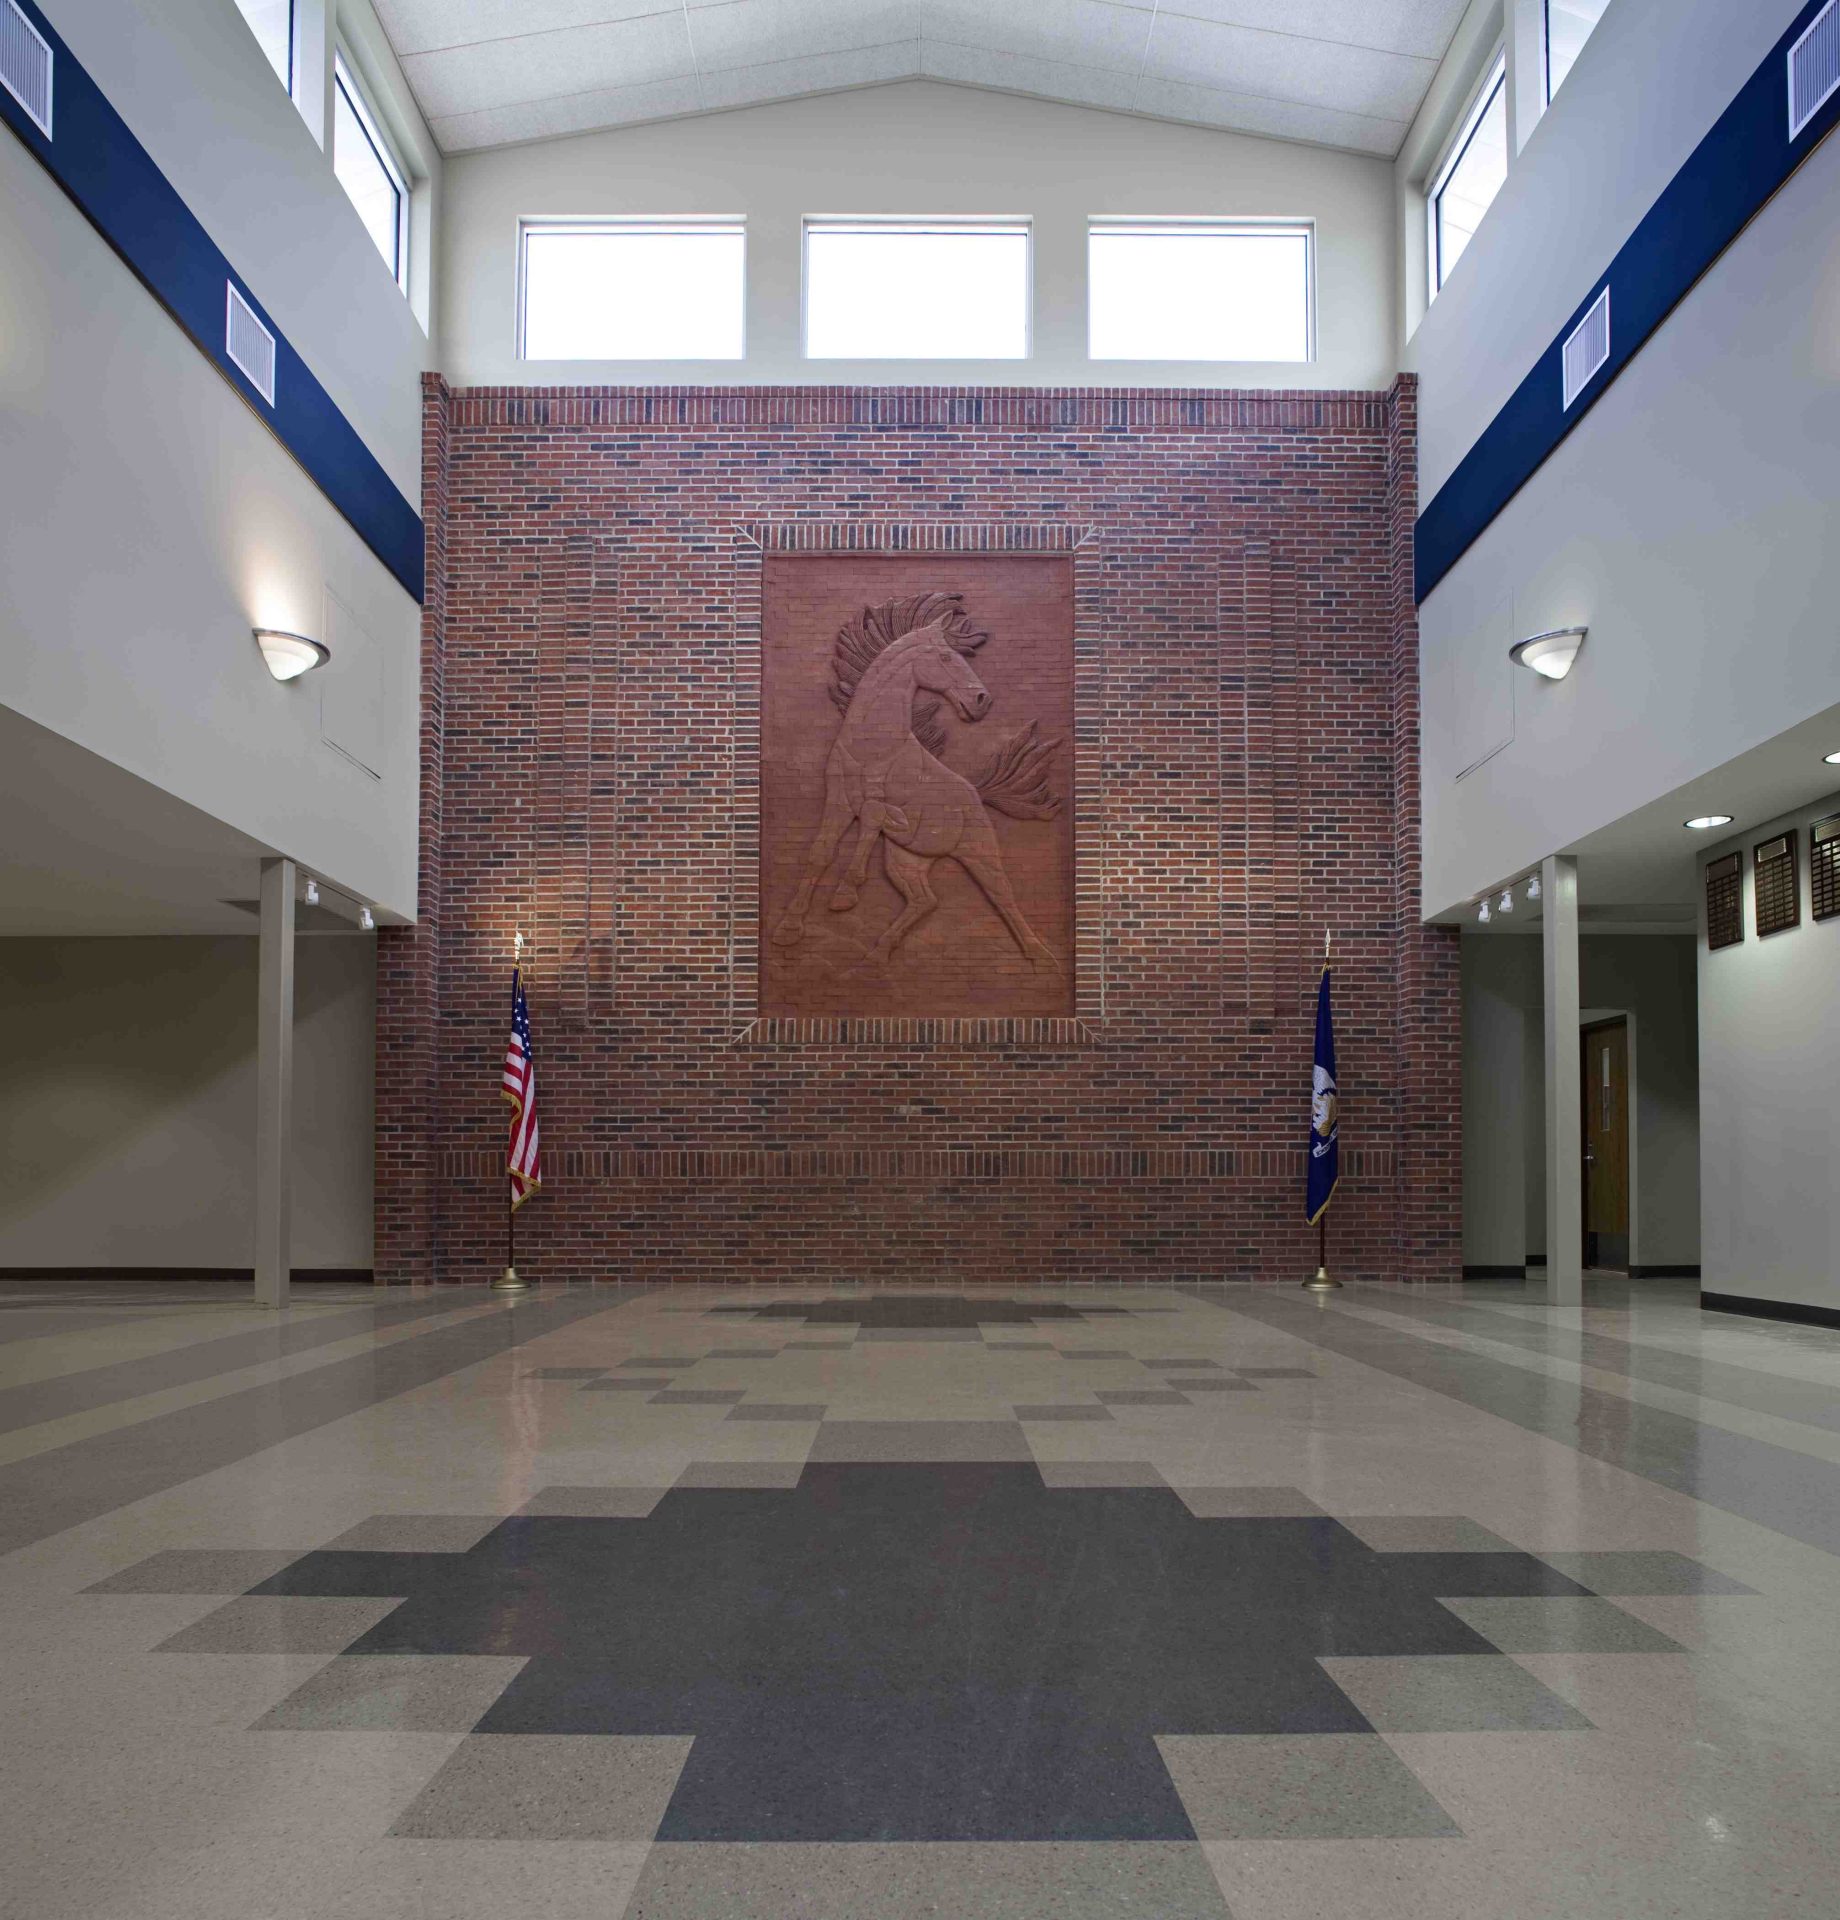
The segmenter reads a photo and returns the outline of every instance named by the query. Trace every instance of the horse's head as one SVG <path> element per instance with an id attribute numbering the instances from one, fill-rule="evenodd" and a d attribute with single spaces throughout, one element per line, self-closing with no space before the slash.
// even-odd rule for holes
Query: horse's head
<path id="1" fill-rule="evenodd" d="M 929 625 L 915 630 L 897 643 L 904 657 L 916 666 L 916 688 L 947 697 L 964 720 L 971 723 L 982 719 L 991 706 L 992 696 L 976 676 L 965 653 L 958 650 L 947 637 L 950 616 L 944 616 Z"/>

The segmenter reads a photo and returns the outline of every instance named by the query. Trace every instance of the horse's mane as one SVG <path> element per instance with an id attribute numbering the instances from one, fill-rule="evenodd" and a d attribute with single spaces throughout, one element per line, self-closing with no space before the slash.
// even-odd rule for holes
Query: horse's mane
<path id="1" fill-rule="evenodd" d="M 890 646 L 913 631 L 944 619 L 944 638 L 960 654 L 971 655 L 989 636 L 974 626 L 963 608 L 963 594 L 935 592 L 864 608 L 860 615 L 840 629 L 834 645 L 830 697 L 840 712 L 847 712 L 863 673 Z M 938 756 L 946 744 L 946 733 L 939 720 L 939 703 L 936 699 L 915 703 L 912 721 L 914 734 L 927 751 Z"/>

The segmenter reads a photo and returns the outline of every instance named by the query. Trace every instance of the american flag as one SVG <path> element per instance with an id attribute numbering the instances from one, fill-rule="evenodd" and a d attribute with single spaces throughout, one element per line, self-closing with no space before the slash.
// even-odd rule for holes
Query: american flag
<path id="1" fill-rule="evenodd" d="M 536 1083 L 529 1011 L 519 969 L 514 969 L 512 1024 L 503 1067 L 502 1092 L 513 1109 L 510 1125 L 507 1165 L 514 1211 L 541 1183 L 540 1144 L 536 1102 Z"/>

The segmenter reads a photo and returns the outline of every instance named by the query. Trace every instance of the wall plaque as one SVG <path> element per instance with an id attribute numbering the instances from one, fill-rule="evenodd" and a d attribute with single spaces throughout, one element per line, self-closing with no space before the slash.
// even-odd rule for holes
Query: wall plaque
<path id="1" fill-rule="evenodd" d="M 1799 923 L 1800 913 L 1797 862 L 1797 836 L 1792 830 L 1757 845 L 1753 852 L 1753 882 L 1757 931 L 1760 937 L 1794 928 Z"/>
<path id="2" fill-rule="evenodd" d="M 764 1016 L 883 1017 L 1065 1016 L 1074 1013 L 1074 580 L 1069 554 L 1000 552 L 916 554 L 841 552 L 767 555 L 762 578 L 760 762 L 760 1011 Z"/>
<path id="3" fill-rule="evenodd" d="M 1813 919 L 1819 921 L 1840 915 L 1840 814 L 1813 822 L 1810 827 L 1811 911 Z"/>
<path id="4" fill-rule="evenodd" d="M 1742 853 L 1735 852 L 1707 864 L 1705 871 L 1707 940 L 1710 951 L 1742 942 L 1743 936 L 1742 891 Z"/>

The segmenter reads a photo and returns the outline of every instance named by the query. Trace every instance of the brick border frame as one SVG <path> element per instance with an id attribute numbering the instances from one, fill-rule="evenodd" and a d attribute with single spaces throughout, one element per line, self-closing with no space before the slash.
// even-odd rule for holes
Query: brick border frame
<path id="1" fill-rule="evenodd" d="M 1103 549 L 1098 528 L 1088 523 L 767 521 L 737 524 L 730 529 L 733 629 L 731 658 L 730 813 L 732 830 L 728 930 L 728 1044 L 735 1047 L 934 1045 L 1062 1048 L 1100 1043 L 1106 1014 L 1105 666 Z M 764 570 L 768 554 L 1067 554 L 1073 574 L 1074 922 L 1075 1013 L 1071 1018 L 828 1018 L 763 1016 L 759 1010 L 761 676 Z"/>

